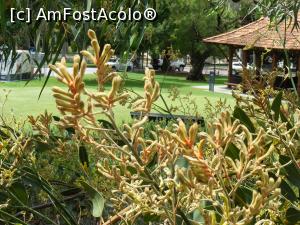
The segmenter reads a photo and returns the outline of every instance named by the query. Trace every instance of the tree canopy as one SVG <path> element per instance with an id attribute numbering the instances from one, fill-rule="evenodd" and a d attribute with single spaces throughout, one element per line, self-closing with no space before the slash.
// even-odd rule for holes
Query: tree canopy
<path id="1" fill-rule="evenodd" d="M 223 52 L 213 46 L 203 44 L 202 39 L 231 29 L 252 21 L 262 15 L 271 17 L 273 21 L 279 22 L 285 19 L 289 20 L 297 17 L 300 5 L 297 1 L 286 0 L 282 1 L 274 0 L 205 0 L 201 1 L 195 0 L 163 0 L 159 1 L 153 0 L 134 1 L 130 0 L 105 0 L 99 1 L 91 0 L 85 1 L 65 0 L 61 1 L 57 0 L 48 1 L 44 0 L 19 1 L 14 0 L 8 1 L 0 0 L 0 52 L 5 55 L 18 48 L 25 48 L 34 47 L 39 51 L 47 53 L 41 63 L 42 64 L 56 61 L 58 56 L 66 42 L 70 43 L 75 51 L 86 47 L 88 42 L 85 34 L 90 27 L 98 34 L 100 43 L 111 43 L 118 53 L 133 51 L 150 51 L 154 57 L 164 52 L 180 50 L 181 54 L 190 54 L 193 70 L 189 78 L 194 80 L 203 79 L 202 71 L 206 57 L 219 55 Z M 158 17 L 156 21 L 148 22 L 144 21 L 136 22 L 129 21 L 125 22 L 104 21 L 98 22 L 81 22 L 69 20 L 65 22 L 54 21 L 50 22 L 40 21 L 35 21 L 30 24 L 19 22 L 12 24 L 10 20 L 10 10 L 13 6 L 19 10 L 29 7 L 36 13 L 39 8 L 61 11 L 65 7 L 81 10 L 86 10 L 104 8 L 108 10 L 129 9 L 129 8 L 142 10 L 150 6 L 157 10 Z"/>
<path id="2" fill-rule="evenodd" d="M 150 49 L 154 56 L 164 51 L 172 51 L 179 50 L 182 55 L 190 55 L 193 68 L 193 70 L 189 78 L 194 80 L 203 79 L 202 72 L 205 60 L 210 56 L 220 55 L 220 51 L 215 46 L 207 45 L 202 42 L 203 38 L 225 31 L 233 27 L 236 22 L 231 22 L 237 20 L 235 19 L 239 15 L 229 8 L 215 10 L 217 5 L 214 2 L 206 0 L 202 1 L 192 0 L 185 1 L 181 0 L 175 0 L 171 2 L 167 1 L 163 4 L 160 4 L 158 8 L 165 15 L 158 24 L 153 24 L 151 28 L 152 34 L 150 39 L 144 40 L 149 43 Z M 165 56 L 165 61 L 168 60 Z"/>

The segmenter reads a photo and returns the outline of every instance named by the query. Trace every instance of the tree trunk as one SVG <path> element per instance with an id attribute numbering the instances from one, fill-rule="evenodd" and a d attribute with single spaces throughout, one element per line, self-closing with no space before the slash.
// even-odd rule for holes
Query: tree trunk
<path id="1" fill-rule="evenodd" d="M 163 58 L 163 63 L 161 68 L 162 72 L 166 73 L 167 72 L 169 71 L 170 64 L 170 60 L 171 54 L 170 56 L 169 50 L 167 50 Z"/>
<path id="2" fill-rule="evenodd" d="M 190 73 L 187 77 L 188 80 L 192 80 L 196 81 L 199 80 L 204 81 L 205 79 L 203 72 L 204 67 L 205 63 L 205 61 L 209 56 L 208 52 L 204 52 L 203 54 L 196 53 L 191 55 L 191 61 L 192 69 Z"/>
<path id="3" fill-rule="evenodd" d="M 170 63 L 169 57 L 165 56 L 163 59 L 163 63 L 161 69 L 163 73 L 165 73 L 169 71 Z"/>

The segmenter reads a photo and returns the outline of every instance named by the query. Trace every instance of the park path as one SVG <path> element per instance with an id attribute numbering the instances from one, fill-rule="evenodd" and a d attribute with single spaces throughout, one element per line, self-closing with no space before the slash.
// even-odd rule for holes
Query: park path
<path id="1" fill-rule="evenodd" d="M 220 93 L 225 94 L 232 95 L 232 89 L 228 88 L 227 85 L 215 85 L 214 88 L 214 92 L 216 93 Z M 209 91 L 209 86 L 207 85 L 203 85 L 201 86 L 193 86 L 192 88 L 204 90 Z"/>

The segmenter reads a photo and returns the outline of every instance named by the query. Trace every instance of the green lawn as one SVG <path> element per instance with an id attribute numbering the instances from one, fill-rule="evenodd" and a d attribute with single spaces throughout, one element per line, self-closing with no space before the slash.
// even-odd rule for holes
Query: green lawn
<path id="1" fill-rule="evenodd" d="M 54 98 L 52 97 L 51 88 L 53 86 L 63 86 L 54 78 L 50 78 L 46 87 L 42 94 L 40 99 L 37 98 L 45 79 L 31 81 L 25 87 L 26 81 L 6 82 L 0 82 L 0 100 L 1 104 L 0 109 L 3 110 L 6 115 L 14 115 L 18 118 L 25 118 L 29 115 L 37 115 L 46 110 L 54 114 L 59 114 L 55 107 Z M 168 102 L 169 100 L 167 97 L 169 88 L 176 86 L 182 95 L 192 92 L 198 105 L 200 112 L 203 111 L 206 102 L 205 97 L 207 97 L 213 103 L 217 101 L 221 98 L 226 98 L 230 104 L 234 103 L 233 98 L 229 95 L 214 93 L 198 89 L 192 88 L 194 86 L 207 85 L 207 82 L 198 82 L 188 81 L 183 77 L 164 75 L 157 75 L 157 81 L 160 83 L 163 95 Z M 135 73 L 128 73 L 127 76 L 125 87 L 132 89 L 139 94 L 143 94 L 143 74 Z M 115 113 L 119 123 L 130 119 L 129 114 L 130 110 L 125 107 L 118 106 L 115 110 Z M 94 75 L 86 75 L 85 79 L 86 87 L 92 89 L 97 89 L 97 84 Z M 5 90 L 10 90 L 6 104 L 2 108 Z M 217 84 L 224 84 L 226 77 L 219 77 L 215 80 Z M 162 106 L 163 104 L 161 100 L 159 100 L 158 105 Z"/>

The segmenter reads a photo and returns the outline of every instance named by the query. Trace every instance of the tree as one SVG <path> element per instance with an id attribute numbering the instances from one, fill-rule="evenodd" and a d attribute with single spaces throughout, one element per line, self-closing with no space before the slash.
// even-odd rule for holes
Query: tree
<path id="1" fill-rule="evenodd" d="M 167 54 L 163 54 L 164 58 L 163 70 L 168 68 L 168 64 L 171 58 L 170 55 L 177 50 L 180 50 L 181 55 L 190 55 L 193 68 L 192 72 L 189 74 L 188 79 L 195 80 L 204 80 L 203 69 L 206 58 L 212 56 L 221 56 L 221 51 L 215 46 L 203 43 L 203 38 L 217 34 L 228 30 L 239 21 L 237 19 L 237 14 L 231 7 L 216 9 L 217 3 L 207 0 L 202 1 L 192 0 L 175 0 L 171 2 L 167 0 L 161 0 L 157 6 L 158 15 L 159 15 L 158 21 L 151 25 L 152 34 L 150 39 L 145 39 L 143 42 L 143 46 L 148 46 L 151 52 L 152 57 L 155 58 L 164 51 Z"/>
<path id="2" fill-rule="evenodd" d="M 159 46 L 165 45 L 164 49 L 171 46 L 175 49 L 179 49 L 182 54 L 189 54 L 191 57 L 191 61 L 193 69 L 188 78 L 192 80 L 204 80 L 203 69 L 205 61 L 209 56 L 220 55 L 220 51 L 214 46 L 205 44 L 202 40 L 206 37 L 222 32 L 225 30 L 229 29 L 228 22 L 232 20 L 235 16 L 233 12 L 227 9 L 226 10 L 214 11 L 215 4 L 213 2 L 206 0 L 202 1 L 192 0 L 176 0 L 168 5 L 169 9 L 169 18 L 162 23 L 157 31 L 159 35 L 164 35 L 164 39 L 167 39 Z"/>
<path id="3" fill-rule="evenodd" d="M 224 53 L 215 46 L 203 43 L 203 38 L 221 33 L 248 23 L 262 16 L 269 16 L 274 20 L 279 21 L 297 16 L 299 3 L 295 4 L 288 0 L 284 1 L 280 5 L 278 0 L 263 0 L 259 1 L 247 0 L 215 0 L 211 1 L 207 0 L 200 1 L 194 0 L 173 0 L 175 1 L 161 0 L 158 5 L 158 9 L 159 15 L 162 14 L 156 24 L 153 24 L 154 28 L 151 40 L 146 41 L 154 56 L 169 48 L 180 50 L 182 54 L 190 54 L 193 69 L 188 78 L 194 80 L 200 80 L 204 79 L 203 70 L 205 60 L 210 56 L 219 56 Z M 165 58 L 164 62 L 169 60 Z"/>
<path id="4" fill-rule="evenodd" d="M 289 0 L 214 0 L 215 3 L 221 8 L 227 7 L 230 5 L 234 4 L 242 6 L 244 5 L 248 6 L 248 12 L 254 12 L 259 15 L 262 16 L 268 16 L 271 20 L 272 22 L 276 22 L 277 24 L 284 20 L 286 20 L 290 22 L 293 22 L 293 26 L 295 27 L 299 27 L 299 23 L 297 19 L 298 18 L 298 14 L 300 7 L 300 3 L 299 1 Z"/>
<path id="5" fill-rule="evenodd" d="M 83 21 L 79 22 L 70 19 L 67 21 L 34 21 L 30 24 L 18 21 L 14 24 L 10 22 L 10 11 L 12 7 L 22 11 L 26 8 L 30 8 L 35 16 L 41 7 L 46 11 L 54 10 L 55 11 L 61 11 L 65 8 L 70 8 L 74 10 L 85 11 L 90 11 L 91 9 L 100 10 L 100 8 L 104 8 L 108 11 L 128 10 L 130 8 L 133 10 L 138 9 L 143 12 L 146 7 L 154 7 L 155 0 L 132 1 L 130 0 L 105 0 L 101 1 L 91 0 L 84 1 L 68 0 L 44 0 L 18 1 L 14 0 L 8 1 L 0 0 L 0 57 L 5 58 L 12 52 L 14 57 L 18 57 L 15 50 L 19 48 L 28 49 L 33 46 L 40 52 L 44 52 L 45 56 L 37 66 L 41 68 L 44 63 L 55 63 L 65 43 L 70 42 L 77 51 L 87 46 L 88 42 L 86 35 L 89 28 L 94 29 L 98 34 L 100 43 L 111 43 L 117 52 L 127 52 L 131 49 L 137 49 L 143 36 L 146 25 L 146 21 L 136 22 L 129 21 L 125 22 L 111 21 L 101 20 L 101 22 L 87 22 Z M 51 75 L 49 71 L 48 78 Z M 48 80 L 46 79 L 44 86 Z"/>

